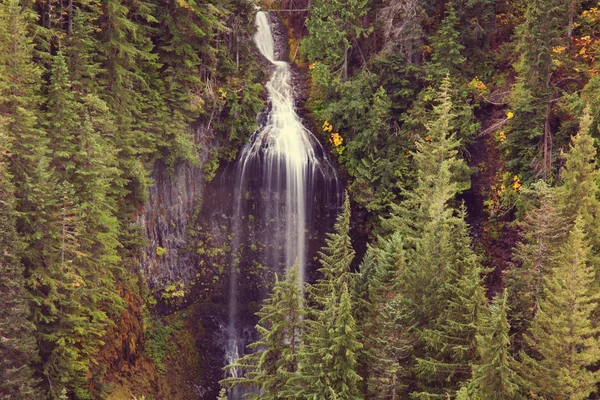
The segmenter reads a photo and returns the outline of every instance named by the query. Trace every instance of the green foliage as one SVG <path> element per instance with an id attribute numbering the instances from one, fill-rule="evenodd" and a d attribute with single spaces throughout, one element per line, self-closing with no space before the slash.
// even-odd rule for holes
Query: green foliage
<path id="1" fill-rule="evenodd" d="M 490 306 L 489 311 L 482 317 L 478 327 L 477 342 L 477 347 L 480 359 L 480 363 L 473 365 L 473 376 L 472 381 L 482 399 L 497 400 L 505 400 L 516 399 L 519 389 L 517 383 L 517 376 L 514 370 L 514 361 L 510 353 L 510 341 L 509 332 L 510 326 L 506 315 L 509 309 L 506 290 L 501 294 L 497 295 Z"/>
<path id="2" fill-rule="evenodd" d="M 344 80 L 348 79 L 348 53 L 355 40 L 363 35 L 368 34 L 369 30 L 362 28 L 361 19 L 368 11 L 368 0 L 333 1 L 317 0 L 312 3 L 311 13 L 306 25 L 310 33 L 303 41 L 302 50 L 310 62 L 321 61 L 332 70 L 337 69 Z"/>
<path id="3" fill-rule="evenodd" d="M 253 399 L 281 399 L 283 391 L 289 378 L 298 370 L 298 354 L 301 344 L 301 335 L 303 331 L 305 312 L 303 305 L 303 296 L 301 284 L 299 280 L 297 264 L 287 271 L 285 280 L 279 282 L 277 278 L 270 297 L 265 300 L 261 309 L 257 314 L 260 319 L 256 329 L 260 335 L 260 339 L 248 346 L 256 352 L 247 354 L 232 365 L 226 366 L 227 369 L 235 368 L 244 370 L 244 378 L 229 378 L 221 381 L 221 385 L 229 387 L 238 385 L 260 389 L 260 394 L 249 393 L 247 397 Z"/>
<path id="4" fill-rule="evenodd" d="M 2 144 L 0 144 L 0 248 L 4 249 L 0 255 L 0 300 L 3 306 L 0 312 L 0 336 L 2 340 L 0 347 L 0 397 L 21 400 L 40 397 L 38 383 L 34 378 L 31 366 L 36 359 L 37 347 L 34 335 L 34 325 L 29 321 L 30 311 L 28 305 L 28 299 L 23 277 L 23 266 L 19 261 L 17 255 L 20 243 L 15 230 L 15 200 L 13 194 L 13 189 L 6 171 L 3 155 L 5 151 Z M 0 143 L 5 142 L 6 138 L 3 126 L 0 124 Z"/>
<path id="5" fill-rule="evenodd" d="M 172 342 L 171 337 L 175 332 L 175 326 L 166 325 L 158 318 L 151 317 L 149 321 L 146 322 L 145 331 L 145 353 L 154 363 L 160 373 L 163 374 L 166 372 L 165 360 L 173 354 L 175 350 L 175 344 Z"/>
<path id="6" fill-rule="evenodd" d="M 551 85 L 552 75 L 557 66 L 553 59 L 553 47 L 564 45 L 561 33 L 564 28 L 565 7 L 563 2 L 556 0 L 540 2 L 533 0 L 526 2 L 525 21 L 516 30 L 516 53 L 519 57 L 514 66 L 517 78 L 510 95 L 510 108 L 514 115 L 509 124 L 510 129 L 504 146 L 509 154 L 508 164 L 514 171 L 528 178 L 532 176 L 546 178 L 550 176 L 552 166 L 551 129 L 550 125 L 552 96 L 555 90 Z"/>
<path id="7" fill-rule="evenodd" d="M 578 134 L 572 137 L 568 152 L 564 154 L 565 160 L 564 169 L 560 175 L 562 184 L 558 189 L 557 195 L 561 211 L 571 226 L 579 215 L 583 219 L 584 232 L 593 247 L 593 254 L 597 255 L 600 251 L 600 228 L 595 221 L 600 214 L 600 203 L 597 197 L 598 188 L 597 183 L 599 175 L 598 166 L 596 162 L 596 151 L 593 138 L 589 135 L 592 122 L 591 117 L 586 113 L 581 120 L 581 125 Z"/>
<path id="8" fill-rule="evenodd" d="M 518 371 L 523 380 L 522 384 L 529 395 L 553 398 L 585 399 L 591 393 L 596 391 L 596 385 L 599 380 L 598 373 L 588 369 L 600 360 L 600 349 L 597 336 L 599 330 L 592 325 L 590 317 L 597 305 L 598 294 L 594 287 L 595 273 L 588 261 L 591 248 L 583 232 L 583 219 L 578 217 L 566 243 L 560 248 L 556 265 L 543 284 L 544 294 L 531 327 L 525 337 L 528 346 L 520 355 L 521 361 Z"/>
<path id="9" fill-rule="evenodd" d="M 544 277 L 548 276 L 558 248 L 563 242 L 568 232 L 568 222 L 559 212 L 556 195 L 556 191 L 541 182 L 534 186 L 540 203 L 529 210 L 526 216 L 522 219 L 520 226 L 523 232 L 523 237 L 516 247 L 514 253 L 514 259 L 518 264 L 507 272 L 506 282 L 509 292 L 510 315 L 513 329 L 520 335 L 528 328 L 536 312 L 542 292 L 542 284 Z"/>
<path id="10" fill-rule="evenodd" d="M 361 399 L 362 397 L 358 390 L 358 384 L 361 378 L 357 373 L 357 355 L 362 346 L 358 339 L 358 330 L 352 312 L 352 300 L 349 288 L 352 280 L 349 268 L 355 254 L 350 242 L 349 234 L 350 220 L 350 208 L 348 194 L 334 228 L 335 233 L 330 233 L 325 246 L 319 254 L 322 278 L 308 290 L 311 307 L 308 313 L 307 326 L 298 357 L 298 371 L 288 382 L 286 394 L 293 398 L 330 399 Z"/>

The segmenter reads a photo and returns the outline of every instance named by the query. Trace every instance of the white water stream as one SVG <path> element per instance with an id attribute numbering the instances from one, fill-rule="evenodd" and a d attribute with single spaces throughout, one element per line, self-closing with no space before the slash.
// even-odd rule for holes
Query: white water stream
<path id="1" fill-rule="evenodd" d="M 256 17 L 257 31 L 254 38 L 257 47 L 262 55 L 274 66 L 272 74 L 266 86 L 270 106 L 265 122 L 254 134 L 241 151 L 237 166 L 237 175 L 235 192 L 232 249 L 235 254 L 244 240 L 242 222 L 250 179 L 260 178 L 261 189 L 267 194 L 261 205 L 263 221 L 267 227 L 264 241 L 270 244 L 262 253 L 270 269 L 283 263 L 287 269 L 297 262 L 301 283 L 305 280 L 309 218 L 317 180 L 333 182 L 337 189 L 338 183 L 335 170 L 323 155 L 322 147 L 309 130 L 305 128 L 295 110 L 293 93 L 291 68 L 287 62 L 276 60 L 275 42 L 268 13 L 258 12 Z M 228 326 L 227 363 L 232 365 L 244 352 L 245 342 L 239 322 L 239 261 L 232 260 L 229 287 L 229 322 Z M 229 393 L 229 399 L 241 399 L 241 392 Z M 229 375 L 236 378 L 243 372 L 231 368 Z"/>

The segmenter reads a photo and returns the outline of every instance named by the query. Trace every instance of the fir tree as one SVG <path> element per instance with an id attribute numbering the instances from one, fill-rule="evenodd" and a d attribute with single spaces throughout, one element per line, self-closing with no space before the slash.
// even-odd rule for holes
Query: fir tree
<path id="1" fill-rule="evenodd" d="M 508 308 L 507 293 L 506 288 L 503 293 L 496 296 L 490 307 L 488 312 L 484 314 L 479 323 L 477 337 L 477 348 L 481 362 L 473 366 L 473 374 L 472 381 L 482 399 L 491 400 L 505 400 L 516 399 L 518 393 L 517 376 L 514 370 L 514 361 L 511 354 L 509 331 L 510 327 L 507 317 Z"/>
<path id="2" fill-rule="evenodd" d="M 510 314 L 512 328 L 515 332 L 518 343 L 521 335 L 529 327 L 536 313 L 542 293 L 543 279 L 549 275 L 558 249 L 563 243 L 568 233 L 568 221 L 560 214 L 557 202 L 556 190 L 549 187 L 542 181 L 533 186 L 539 199 L 539 204 L 530 210 L 519 224 L 523 236 L 521 240 L 516 246 L 512 257 L 516 263 L 507 273 L 505 279 L 509 294 Z"/>
<path id="3" fill-rule="evenodd" d="M 358 279 L 368 279 L 368 296 L 364 297 L 368 310 L 359 322 L 364 343 L 360 362 L 365 365 L 364 370 L 364 377 L 366 381 L 366 398 L 380 399 L 399 398 L 404 388 L 402 383 L 406 373 L 406 365 L 412 350 L 411 338 L 407 324 L 409 320 L 403 312 L 401 299 L 397 293 L 402 274 L 404 273 L 406 261 L 401 236 L 397 232 L 388 238 L 380 238 L 378 246 L 369 250 L 368 254 L 377 256 L 373 261 L 373 273 L 369 273 L 367 266 L 370 258 L 366 257 L 361 266 L 361 273 Z"/>
<path id="4" fill-rule="evenodd" d="M 313 287 L 309 288 L 310 319 L 306 321 L 307 329 L 300 352 L 298 372 L 289 379 L 286 395 L 293 398 L 304 399 L 361 399 L 357 384 L 362 378 L 356 373 L 358 352 L 362 346 L 358 339 L 358 331 L 352 311 L 352 302 L 349 287 L 353 280 L 349 269 L 354 256 L 349 237 L 350 207 L 348 194 L 334 228 L 335 233 L 330 233 L 325 246 L 319 254 L 322 277 Z"/>
<path id="5" fill-rule="evenodd" d="M 476 355 L 475 328 L 478 316 L 485 303 L 479 260 L 472 250 L 466 222 L 464 209 L 456 210 L 450 207 L 450 203 L 461 188 L 459 182 L 465 168 L 464 162 L 456 157 L 459 143 L 452 130 L 452 103 L 449 97 L 449 82 L 446 77 L 438 104 L 434 109 L 428 125 L 429 136 L 428 140 L 421 139 L 413 156 L 417 169 L 417 185 L 414 191 L 406 194 L 407 199 L 399 206 L 395 207 L 395 214 L 389 222 L 390 226 L 403 233 L 407 249 L 406 257 L 407 263 L 399 288 L 403 305 L 403 313 L 411 318 L 405 327 L 411 327 L 414 343 L 416 361 L 410 367 L 413 375 L 406 382 L 412 389 L 412 397 L 423 398 L 451 395 L 458 389 L 460 384 L 470 377 L 470 364 Z"/>
<path id="6" fill-rule="evenodd" d="M 248 393 L 246 398 L 255 399 L 280 399 L 286 383 L 290 376 L 297 371 L 298 365 L 297 355 L 300 345 L 300 339 L 303 332 L 303 322 L 304 314 L 302 292 L 299 281 L 297 264 L 288 271 L 285 281 L 276 280 L 271 296 L 266 299 L 262 308 L 257 314 L 261 318 L 256 328 L 260 336 L 259 340 L 248 346 L 256 352 L 247 354 L 228 368 L 240 368 L 244 371 L 244 378 L 231 378 L 221 381 L 222 385 L 231 387 L 238 385 L 257 388 L 261 394 Z"/>
<path id="7" fill-rule="evenodd" d="M 588 368 L 600 361 L 600 348 L 598 340 L 598 329 L 593 326 L 590 320 L 591 315 L 597 305 L 598 295 L 594 283 L 595 275 L 594 270 L 589 264 L 590 246 L 583 232 L 584 219 L 579 216 L 566 242 L 560 249 L 556 265 L 551 275 L 544 280 L 544 295 L 532 325 L 525 337 L 528 348 L 520 354 L 521 361 L 517 371 L 523 380 L 522 385 L 529 395 L 558 399 L 585 399 L 596 390 L 596 385 L 600 379 L 597 372 Z"/>
<path id="8" fill-rule="evenodd" d="M 318 254 L 321 267 L 319 271 L 323 277 L 316 284 L 309 288 L 310 299 L 317 304 L 322 306 L 327 302 L 330 295 L 331 286 L 339 291 L 344 283 L 350 285 L 353 280 L 350 271 L 350 266 L 355 256 L 355 252 L 351 244 L 351 240 L 349 235 L 350 227 L 350 202 L 348 194 L 346 192 L 342 211 L 337 218 L 334 228 L 334 233 L 328 233 L 326 240 L 326 244 Z"/>
<path id="9" fill-rule="evenodd" d="M 514 115 L 509 124 L 510 130 L 504 145 L 509 153 L 509 164 L 515 171 L 529 176 L 534 175 L 545 179 L 550 176 L 553 156 L 553 137 L 550 124 L 552 93 L 551 78 L 556 66 L 552 59 L 552 48 L 562 44 L 561 36 L 564 28 L 564 2 L 559 0 L 542 1 L 528 0 L 526 4 L 525 21 L 517 28 L 515 49 L 520 59 L 513 65 L 518 76 L 510 96 L 510 108 Z"/>
<path id="10" fill-rule="evenodd" d="M 306 24 L 310 34 L 303 40 L 303 50 L 310 61 L 321 61 L 332 68 L 339 68 L 341 75 L 344 80 L 348 79 L 349 52 L 355 40 L 367 32 L 362 26 L 361 19 L 367 12 L 368 0 L 333 1 L 317 0 L 312 2 L 311 14 Z"/>
<path id="11" fill-rule="evenodd" d="M 362 346 L 358 339 L 358 332 L 352 312 L 352 303 L 348 285 L 345 281 L 340 288 L 334 288 L 332 283 L 330 287 L 331 294 L 327 299 L 323 309 L 318 311 L 316 319 L 308 322 L 308 330 L 299 357 L 299 369 L 297 375 L 288 380 L 288 392 L 293 398 L 314 400 L 321 399 L 333 400 L 338 399 L 358 400 L 362 398 L 358 389 L 358 384 L 361 378 L 356 372 L 357 360 L 357 354 Z"/>
<path id="12" fill-rule="evenodd" d="M 24 274 L 23 267 L 18 258 L 19 244 L 15 226 L 15 200 L 12 192 L 12 188 L 4 163 L 4 155 L 6 150 L 0 147 L 0 249 L 0 301 L 1 305 L 0 314 L 0 398 L 7 399 L 23 400 L 37 398 L 41 395 L 37 387 L 38 382 L 33 378 L 32 366 L 37 356 L 37 347 L 33 333 L 35 327 L 29 320 L 30 313 L 27 295 L 24 284 Z M 0 117 L 0 143 L 4 143 L 6 139 L 2 124 L 3 120 Z"/>
<path id="13" fill-rule="evenodd" d="M 448 3 L 446 7 L 446 15 L 432 39 L 432 44 L 433 50 L 430 62 L 427 69 L 431 80 L 437 82 L 441 82 L 447 75 L 456 79 L 462 75 L 462 69 L 466 60 L 462 53 L 464 49 L 459 39 L 460 33 L 455 29 L 459 21 L 456 12 L 452 3 Z"/>
<path id="14" fill-rule="evenodd" d="M 445 78 L 435 106 L 432 111 L 425 126 L 427 130 L 427 136 L 419 138 L 416 144 L 416 151 L 412 153 L 413 160 L 416 171 L 416 186 L 413 190 L 404 192 L 406 200 L 399 206 L 392 204 L 392 217 L 384 223 L 384 227 L 398 231 L 403 234 L 405 243 L 409 248 L 414 246 L 413 240 L 419 237 L 424 225 L 433 218 L 438 209 L 434 210 L 429 208 L 438 200 L 445 204 L 457 194 L 468 188 L 470 184 L 468 180 L 469 171 L 465 161 L 457 157 L 460 144 L 453 127 L 453 104 L 450 96 L 451 86 L 449 78 Z M 445 185 L 439 185 L 439 180 L 442 175 L 447 176 L 449 182 Z"/>
<path id="15" fill-rule="evenodd" d="M 476 358 L 476 346 L 475 335 L 479 317 L 485 305 L 485 296 L 479 260 L 470 247 L 470 240 L 463 210 L 456 216 L 443 218 L 446 213 L 442 210 L 441 219 L 427 225 L 414 253 L 408 256 L 415 258 L 415 262 L 407 268 L 406 284 L 424 288 L 428 296 L 420 296 L 415 292 L 411 293 L 409 310 L 413 312 L 421 354 L 417 353 L 417 359 L 414 369 L 418 379 L 420 389 L 412 395 L 419 399 L 451 394 L 458 389 L 460 383 L 465 381 L 470 377 L 469 366 Z"/>
<path id="16" fill-rule="evenodd" d="M 572 138 L 569 150 L 565 155 L 565 164 L 560 176 L 562 184 L 558 189 L 557 196 L 561 212 L 567 220 L 567 224 L 573 224 L 578 215 L 583 219 L 583 230 L 592 247 L 592 255 L 597 256 L 600 252 L 600 226 L 596 223 L 600 215 L 600 202 L 597 197 L 598 188 L 596 183 L 600 175 L 596 161 L 596 151 L 590 131 L 592 121 L 588 110 L 582 118 L 579 133 Z M 595 265 L 600 268 L 600 263 Z"/>

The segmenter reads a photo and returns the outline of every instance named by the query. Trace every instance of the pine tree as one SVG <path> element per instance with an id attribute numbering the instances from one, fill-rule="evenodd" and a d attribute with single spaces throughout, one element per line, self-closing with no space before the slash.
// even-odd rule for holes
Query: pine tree
<path id="1" fill-rule="evenodd" d="M 334 229 L 334 233 L 327 233 L 326 244 L 318 254 L 321 267 L 318 271 L 322 274 L 322 278 L 309 289 L 310 299 L 318 305 L 322 306 L 327 302 L 330 295 L 331 285 L 339 291 L 344 283 L 350 285 L 353 280 L 350 271 L 350 266 L 355 256 L 355 252 L 351 244 L 351 240 L 349 235 L 350 227 L 350 202 L 348 194 L 346 193 L 342 210 L 337 219 Z"/>
<path id="2" fill-rule="evenodd" d="M 552 48 L 563 44 L 562 35 L 565 21 L 564 2 L 560 0 L 539 1 L 535 0 L 528 0 L 526 4 L 525 21 L 516 31 L 516 54 L 520 57 L 514 66 L 517 78 L 511 92 L 509 106 L 515 117 L 510 120 L 505 146 L 509 154 L 509 165 L 516 172 L 529 176 L 534 175 L 545 179 L 550 177 L 553 153 L 553 138 L 550 123 L 552 111 L 551 103 L 553 92 L 551 78 L 556 65 L 552 60 Z"/>
<path id="3" fill-rule="evenodd" d="M 392 217 L 384 223 L 384 227 L 398 231 L 403 234 L 405 243 L 409 248 L 413 246 L 413 238 L 419 238 L 424 225 L 434 217 L 439 207 L 433 210 L 429 208 L 438 200 L 445 204 L 456 195 L 469 187 L 469 170 L 464 160 L 457 157 L 460 144 L 453 126 L 454 115 L 452 111 L 453 105 L 450 94 L 451 88 L 450 78 L 444 78 L 435 106 L 428 116 L 428 121 L 425 125 L 428 136 L 419 138 L 416 143 L 416 151 L 411 153 L 416 171 L 416 186 L 414 190 L 403 193 L 406 199 L 400 206 L 392 205 Z M 439 185 L 440 176 L 448 177 L 447 185 Z"/>
<path id="4" fill-rule="evenodd" d="M 361 19 L 368 11 L 368 0 L 352 0 L 348 1 L 332 0 L 314 0 L 312 4 L 311 14 L 306 24 L 310 34 L 303 40 L 303 51 L 311 62 L 320 61 L 333 69 L 338 67 L 344 80 L 348 79 L 349 52 L 355 40 L 368 32 L 362 26 Z"/>
<path id="5" fill-rule="evenodd" d="M 413 157 L 417 172 L 417 187 L 411 192 L 406 193 L 406 200 L 399 206 L 394 207 L 395 214 L 388 222 L 390 227 L 404 234 L 407 264 L 399 288 L 403 305 L 403 313 L 411 318 L 404 326 L 410 327 L 414 345 L 415 365 L 409 365 L 412 375 L 405 382 L 412 390 L 411 397 L 422 398 L 451 395 L 458 389 L 460 384 L 470 377 L 470 364 L 476 356 L 475 329 L 478 316 L 485 304 L 485 299 L 478 256 L 472 251 L 464 209 L 455 210 L 449 205 L 461 188 L 460 181 L 464 179 L 465 162 L 457 158 L 458 141 L 452 129 L 452 103 L 449 96 L 450 83 L 446 77 L 437 105 L 429 118 L 430 122 L 427 126 L 429 133 L 428 140 L 420 139 Z"/>
<path id="6" fill-rule="evenodd" d="M 308 322 L 308 330 L 299 354 L 299 369 L 297 374 L 288 381 L 288 392 L 292 398 L 317 400 L 322 399 L 330 400 L 339 399 L 357 400 L 362 399 L 357 385 L 362 378 L 356 373 L 357 355 L 362 346 L 358 339 L 358 332 L 352 312 L 352 303 L 348 285 L 345 281 L 340 288 L 334 288 L 332 283 L 330 287 L 331 294 L 327 299 L 323 309 L 318 311 L 316 319 Z"/>
<path id="7" fill-rule="evenodd" d="M 409 368 L 413 350 L 414 339 L 409 333 L 412 327 L 410 325 L 411 319 L 407 313 L 401 295 L 396 296 L 377 305 L 377 312 L 375 321 L 363 328 L 364 346 L 363 352 L 367 355 L 366 359 L 368 367 L 366 378 L 367 378 L 366 399 L 399 399 L 406 395 L 407 386 L 406 381 L 409 377 Z"/>
<path id="8" fill-rule="evenodd" d="M 243 378 L 230 378 L 220 381 L 222 385 L 229 387 L 238 385 L 257 388 L 261 394 L 249 393 L 245 396 L 250 399 L 268 399 L 273 400 L 282 398 L 282 392 L 288 379 L 297 371 L 298 365 L 297 355 L 300 345 L 300 339 L 303 332 L 303 321 L 304 315 L 302 291 L 299 280 L 297 264 L 287 272 L 285 280 L 281 281 L 276 280 L 272 293 L 265 301 L 261 309 L 257 314 L 260 318 L 259 322 L 256 328 L 260 336 L 259 340 L 248 346 L 256 352 L 247 354 L 230 367 L 245 370 Z"/>
<path id="9" fill-rule="evenodd" d="M 488 311 L 482 318 L 479 323 L 477 337 L 477 348 L 481 362 L 473 366 L 473 373 L 472 382 L 483 400 L 505 400 L 516 399 L 518 393 L 517 376 L 514 370 L 514 361 L 510 353 L 510 339 L 509 334 L 510 326 L 507 318 L 508 306 L 506 288 L 503 293 L 496 296 L 490 306 Z"/>
<path id="10" fill-rule="evenodd" d="M 458 215 L 432 222 L 425 227 L 425 231 L 413 254 L 409 254 L 409 258 L 414 257 L 415 262 L 407 268 L 406 284 L 417 287 L 426 288 L 424 292 L 432 294 L 421 300 L 416 292 L 411 293 L 409 309 L 414 316 L 420 351 L 416 355 L 417 359 L 414 369 L 418 379 L 419 390 L 412 395 L 419 399 L 451 394 L 459 388 L 459 384 L 470 377 L 469 366 L 476 358 L 476 344 L 475 337 L 477 324 L 486 302 L 481 269 L 477 255 L 471 250 L 464 210 L 460 210 Z M 442 211 L 440 215 L 448 214 Z"/>
<path id="11" fill-rule="evenodd" d="M 428 72 L 432 81 L 441 82 L 447 75 L 455 79 L 462 76 L 463 67 L 466 59 L 462 54 L 464 49 L 459 39 L 460 34 L 456 28 L 459 21 L 456 12 L 451 2 L 446 7 L 446 15 L 435 34 L 431 39 L 433 50 L 430 62 L 427 67 Z"/>
<path id="12" fill-rule="evenodd" d="M 533 186 L 539 199 L 539 204 L 529 211 L 519 225 L 523 236 L 520 242 L 515 247 L 513 258 L 516 263 L 506 274 L 505 280 L 509 295 L 511 327 L 516 334 L 516 344 L 520 345 L 520 337 L 530 325 L 536 313 L 542 293 L 543 281 L 550 273 L 558 250 L 568 235 L 568 221 L 560 213 L 555 189 L 548 187 L 544 182 L 539 182 Z"/>
<path id="13" fill-rule="evenodd" d="M 157 94 L 156 89 L 151 86 L 150 78 L 159 67 L 157 55 L 152 53 L 153 45 L 147 27 L 140 22 L 156 23 L 151 4 L 143 1 L 125 3 L 118 0 L 103 0 L 102 5 L 102 13 L 98 24 L 101 31 L 101 47 L 104 60 L 102 67 L 101 83 L 104 89 L 102 95 L 115 117 L 117 129 L 113 139 L 115 145 L 119 150 L 119 167 L 124 173 L 116 183 L 121 190 L 121 197 L 132 193 L 134 197 L 144 201 L 150 181 L 143 163 L 144 157 L 156 150 L 156 136 L 153 125 L 158 109 L 151 110 L 150 105 Z"/>
<path id="14" fill-rule="evenodd" d="M 310 307 L 307 328 L 300 351 L 298 372 L 288 380 L 287 396 L 300 399 L 361 399 L 357 385 L 362 378 L 356 373 L 358 353 L 362 346 L 358 339 L 358 331 L 352 311 L 352 301 L 349 288 L 353 280 L 349 269 L 355 253 L 352 248 L 349 236 L 350 210 L 348 194 L 334 228 L 335 233 L 330 233 L 325 246 L 319 254 L 322 278 L 308 290 Z"/>
<path id="15" fill-rule="evenodd" d="M 33 377 L 32 365 L 37 355 L 37 347 L 33 333 L 34 325 L 29 321 L 30 313 L 27 295 L 24 284 L 24 274 L 23 267 L 18 258 L 19 244 L 15 226 L 15 201 L 4 161 L 6 149 L 0 147 L 0 245 L 0 301 L 2 305 L 0 312 L 0 398 L 5 399 L 23 400 L 41 397 L 37 387 L 38 383 Z M 4 145 L 6 139 L 2 118 L 0 116 L 0 146 Z"/>
<path id="16" fill-rule="evenodd" d="M 378 399 L 399 398 L 404 388 L 402 383 L 406 370 L 406 362 L 411 353 L 411 338 L 408 334 L 407 318 L 403 313 L 402 302 L 397 292 L 406 263 L 402 240 L 399 233 L 395 233 L 388 238 L 380 238 L 378 246 L 368 251 L 369 258 L 366 257 L 361 266 L 361 273 L 357 279 L 368 279 L 368 295 L 362 299 L 367 302 L 365 315 L 359 320 L 364 344 L 361 354 L 360 361 L 366 382 L 366 398 Z M 373 272 L 369 273 L 367 266 L 370 257 L 375 255 L 373 265 Z"/>
<path id="17" fill-rule="evenodd" d="M 600 215 L 600 202 L 597 197 L 598 188 L 596 183 L 600 175 L 596 160 L 596 151 L 590 131 L 592 120 L 587 110 L 581 121 L 580 129 L 577 135 L 572 137 L 570 149 L 565 155 L 565 164 L 560 176 L 562 184 L 558 189 L 557 196 L 561 212 L 567 220 L 568 224 L 573 224 L 578 215 L 583 219 L 583 229 L 585 234 L 592 246 L 592 255 L 597 256 L 600 252 L 600 226 L 596 223 Z M 600 264 L 596 264 L 597 269 Z"/>
<path id="18" fill-rule="evenodd" d="M 584 221 L 582 217 L 578 217 L 566 243 L 560 249 L 556 265 L 551 275 L 544 280 L 544 295 L 532 325 L 525 337 L 528 348 L 520 354 L 521 361 L 517 371 L 523 380 L 522 385 L 530 396 L 543 397 L 555 399 L 584 399 L 597 390 L 596 386 L 600 379 L 599 373 L 588 368 L 600 361 L 600 348 L 598 340 L 598 328 L 594 327 L 590 320 L 591 314 L 597 306 L 598 294 L 594 284 L 595 275 L 594 270 L 589 264 L 590 246 L 583 232 Z"/>
<path id="19" fill-rule="evenodd" d="M 27 200 L 26 185 L 22 184 L 33 179 L 32 174 L 36 169 L 39 159 L 47 154 L 47 140 L 43 130 L 39 129 L 39 123 L 37 118 L 40 102 L 40 70 L 33 61 L 33 43 L 28 33 L 32 18 L 31 10 L 20 5 L 17 0 L 3 1 L 0 6 L 0 113 L 5 119 L 8 135 L 9 150 L 11 154 L 8 167 L 18 185 L 15 189 L 15 194 L 21 203 Z M 17 206 L 20 210 L 34 206 L 21 204 Z"/>
<path id="20" fill-rule="evenodd" d="M 53 59 L 53 63 L 52 67 L 46 105 L 48 110 L 46 114 L 47 124 L 46 132 L 50 139 L 50 147 L 53 153 L 51 166 L 65 179 L 69 182 L 76 167 L 71 156 L 76 153 L 75 140 L 79 127 L 78 112 L 79 114 L 78 105 L 71 87 L 67 65 L 63 55 L 60 51 Z"/>

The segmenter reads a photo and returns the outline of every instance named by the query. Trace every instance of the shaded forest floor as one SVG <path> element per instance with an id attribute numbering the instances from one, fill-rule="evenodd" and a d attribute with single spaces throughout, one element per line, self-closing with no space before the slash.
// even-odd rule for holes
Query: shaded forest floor
<path id="1" fill-rule="evenodd" d="M 469 164 L 473 171 L 471 178 L 471 189 L 462 196 L 468 210 L 468 222 L 471 227 L 471 234 L 473 238 L 473 245 L 479 254 L 485 254 L 483 264 L 489 271 L 486 277 L 487 290 L 490 298 L 502 288 L 502 277 L 505 270 L 510 267 L 512 251 L 519 237 L 518 231 L 511 222 L 514 218 L 514 209 L 500 212 L 497 206 L 498 191 L 502 184 L 502 176 L 505 170 L 504 158 L 496 138 L 496 134 L 503 129 L 500 123 L 504 118 L 504 110 L 493 109 L 483 113 L 480 119 L 482 123 L 481 133 L 467 149 Z M 494 125 L 500 125 L 497 129 L 493 129 Z"/>

